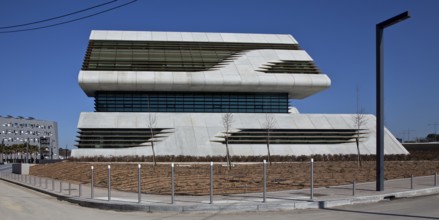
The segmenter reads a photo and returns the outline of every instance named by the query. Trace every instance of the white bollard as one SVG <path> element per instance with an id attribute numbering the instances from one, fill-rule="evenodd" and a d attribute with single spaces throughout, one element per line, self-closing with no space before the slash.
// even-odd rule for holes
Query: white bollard
<path id="1" fill-rule="evenodd" d="M 111 168 L 109 164 L 108 167 L 108 185 L 107 183 L 108 187 L 108 201 L 112 200 L 111 199 Z"/>
<path id="2" fill-rule="evenodd" d="M 263 160 L 263 202 L 266 202 L 266 160 Z"/>
<path id="3" fill-rule="evenodd" d="M 171 163 L 171 204 L 174 204 L 174 196 L 175 198 L 174 191 L 174 163 Z"/>
<path id="4" fill-rule="evenodd" d="M 138 164 L 138 203 L 141 203 L 141 164 Z"/>
<path id="5" fill-rule="evenodd" d="M 314 161 L 312 157 L 311 159 L 311 164 L 310 162 L 311 167 L 310 172 L 311 172 L 310 185 L 310 199 L 313 200 L 314 194 Z"/>
<path id="6" fill-rule="evenodd" d="M 210 166 L 210 204 L 213 204 L 213 161 L 211 161 Z"/>

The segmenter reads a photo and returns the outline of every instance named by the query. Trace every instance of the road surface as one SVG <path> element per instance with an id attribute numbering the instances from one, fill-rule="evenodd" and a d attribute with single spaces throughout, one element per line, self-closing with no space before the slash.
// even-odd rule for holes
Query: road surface
<path id="1" fill-rule="evenodd" d="M 243 219 L 261 220 L 274 219 L 298 219 L 302 220 L 307 219 L 323 219 L 327 220 L 338 219 L 361 219 L 359 220 L 384 219 L 388 220 L 395 219 L 439 219 L 439 195 L 435 195 L 429 196 L 380 202 L 380 203 L 357 205 L 317 210 L 300 210 L 276 212 L 226 213 L 157 213 L 135 212 L 119 212 L 81 207 L 70 203 L 58 200 L 50 196 L 0 180 L 0 220 L 15 220 L 19 219 L 32 220 L 60 220 L 81 219 L 105 220 L 166 219 L 188 219 L 205 220 L 234 219 L 238 220 Z"/>

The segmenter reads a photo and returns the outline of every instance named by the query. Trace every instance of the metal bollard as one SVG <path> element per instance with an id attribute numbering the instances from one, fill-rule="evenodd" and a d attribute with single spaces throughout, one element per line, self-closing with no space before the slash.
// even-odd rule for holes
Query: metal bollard
<path id="1" fill-rule="evenodd" d="M 71 195 L 71 184 L 69 181 L 68 188 L 68 195 Z"/>
<path id="2" fill-rule="evenodd" d="M 33 185 L 36 186 L 36 176 L 35 175 L 33 179 L 34 179 Z"/>
<path id="3" fill-rule="evenodd" d="M 60 181 L 60 193 L 62 193 L 62 181 Z"/>
<path id="4" fill-rule="evenodd" d="M 413 189 L 413 175 L 411 175 L 411 189 Z"/>
<path id="5" fill-rule="evenodd" d="M 94 167 L 92 164 L 91 169 L 91 199 L 94 199 Z"/>
<path id="6" fill-rule="evenodd" d="M 310 170 L 311 174 L 310 183 L 310 199 L 313 200 L 314 194 L 314 162 L 313 158 L 311 158 L 311 162 L 310 164 L 311 168 Z"/>
<path id="7" fill-rule="evenodd" d="M 353 180 L 353 186 L 352 191 L 353 189 L 352 194 L 354 196 L 355 196 L 356 186 L 356 182 L 357 181 Z"/>
<path id="8" fill-rule="evenodd" d="M 437 172 L 435 172 L 434 179 L 434 186 L 437 186 Z"/>
<path id="9" fill-rule="evenodd" d="M 55 182 L 53 178 L 52 181 L 52 191 L 56 190 L 54 188 Z"/>
<path id="10" fill-rule="evenodd" d="M 47 189 L 48 185 L 48 179 L 46 177 L 45 182 L 45 189 Z"/>
<path id="11" fill-rule="evenodd" d="M 171 166 L 171 204 L 174 204 L 174 164 L 172 161 Z"/>
<path id="12" fill-rule="evenodd" d="M 39 186 L 41 189 L 42 185 L 41 176 L 40 178 L 39 176 Z"/>
<path id="13" fill-rule="evenodd" d="M 111 174 L 111 168 L 109 164 L 108 166 L 108 185 L 107 183 L 108 187 L 108 201 L 112 200 L 111 199 L 111 176 L 110 178 Z"/>
<path id="14" fill-rule="evenodd" d="M 213 161 L 211 161 L 210 166 L 210 204 L 213 204 Z"/>
<path id="15" fill-rule="evenodd" d="M 138 203 L 141 203 L 141 164 L 138 164 Z"/>
<path id="16" fill-rule="evenodd" d="M 266 202 L 266 160 L 263 160 L 263 202 Z"/>
<path id="17" fill-rule="evenodd" d="M 81 197 L 82 195 L 82 184 L 79 184 L 78 187 L 78 197 Z"/>

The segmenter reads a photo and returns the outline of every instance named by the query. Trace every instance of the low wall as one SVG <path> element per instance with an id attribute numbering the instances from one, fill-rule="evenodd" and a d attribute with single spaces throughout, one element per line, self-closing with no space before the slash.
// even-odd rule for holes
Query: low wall
<path id="1" fill-rule="evenodd" d="M 17 174 L 21 174 L 28 175 L 29 173 L 30 167 L 36 165 L 34 164 L 30 164 L 26 163 L 20 164 L 14 163 L 16 164 L 12 164 L 12 173 Z"/>
<path id="2" fill-rule="evenodd" d="M 403 143 L 402 145 L 409 151 L 435 151 L 439 150 L 439 143 L 435 142 L 433 143 Z"/>

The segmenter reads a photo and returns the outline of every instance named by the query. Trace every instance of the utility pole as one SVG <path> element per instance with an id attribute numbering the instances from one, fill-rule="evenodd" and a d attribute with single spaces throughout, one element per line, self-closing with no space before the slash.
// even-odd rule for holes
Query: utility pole
<path id="1" fill-rule="evenodd" d="M 439 125 L 439 122 L 438 124 L 435 120 L 435 122 L 431 124 L 427 124 L 430 126 L 434 126 L 434 136 L 435 134 L 434 138 L 435 137 L 434 139 L 436 143 L 437 141 L 437 125 Z"/>
<path id="2" fill-rule="evenodd" d="M 398 133 L 401 135 L 402 143 L 406 142 L 404 140 L 405 136 L 406 138 L 406 133 L 407 132 L 403 131 Z"/>
<path id="3" fill-rule="evenodd" d="M 409 129 L 405 130 L 404 134 L 405 132 L 407 135 L 407 141 L 410 141 L 410 132 L 414 132 L 416 130 Z"/>

